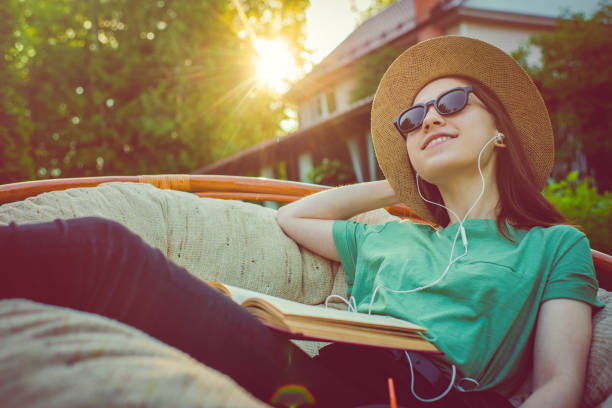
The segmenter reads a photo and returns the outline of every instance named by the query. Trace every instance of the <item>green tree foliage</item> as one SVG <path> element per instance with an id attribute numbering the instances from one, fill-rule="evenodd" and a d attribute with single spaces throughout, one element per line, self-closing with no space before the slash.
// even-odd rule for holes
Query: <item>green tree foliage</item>
<path id="1" fill-rule="evenodd" d="M 374 94 L 383 75 L 387 69 L 391 64 L 399 55 L 402 52 L 390 46 L 383 46 L 370 54 L 360 59 L 357 63 L 354 76 L 355 82 L 355 87 L 351 90 L 350 101 L 353 102 Z"/>
<path id="2" fill-rule="evenodd" d="M 608 1 L 590 18 L 585 18 L 584 14 L 566 15 L 558 19 L 554 32 L 536 35 L 531 38 L 530 44 L 540 47 L 542 52 L 542 66 L 529 66 L 526 61 L 527 52 L 524 48 L 513 54 L 528 71 L 540 89 L 551 114 L 556 137 L 557 162 L 568 164 L 575 161 L 577 153 L 582 151 L 586 157 L 587 166 L 597 185 L 600 190 L 612 190 L 612 168 L 609 161 L 612 156 L 612 139 L 609 134 L 612 123 L 612 63 L 612 5 Z"/>
<path id="3" fill-rule="evenodd" d="M 589 239 L 592 248 L 607 253 L 612 253 L 612 231 L 610 227 L 612 223 L 612 193 L 608 192 L 599 195 L 593 184 L 591 179 L 587 178 L 580 180 L 577 172 L 570 172 L 565 179 L 547 186 L 543 193 L 564 215 L 568 221 L 581 227 Z"/>
<path id="4" fill-rule="evenodd" d="M 5 183 L 15 180 L 32 178 L 34 174 L 34 166 L 30 154 L 30 138 L 32 129 L 30 117 L 30 113 L 27 108 L 23 96 L 20 92 L 23 82 L 14 64 L 10 64 L 8 58 L 0 58 L 0 76 L 2 83 L 0 94 L 0 183 Z M 13 44 L 14 21 L 11 8 L 6 7 L 7 0 L 3 0 L 0 9 L 0 21 L 4 22 L 0 26 L 0 49 L 10 49 Z M 6 84 L 13 84 L 12 88 Z"/>
<path id="5" fill-rule="evenodd" d="M 188 172 L 261 141 L 281 134 L 280 121 L 285 118 L 285 107 L 274 92 L 256 81 L 254 38 L 282 37 L 300 58 L 303 51 L 303 16 L 309 0 L 262 1 L 248 0 L 211 0 L 196 2 L 188 0 L 88 0 L 1 0 L 0 48 L 4 57 L 0 65 L 2 77 L 0 128 L 2 182 L 33 178 L 88 176 L 110 174 L 164 173 Z"/>
<path id="6" fill-rule="evenodd" d="M 356 0 L 350 0 L 351 9 L 360 15 L 360 20 L 364 21 L 396 2 L 398 0 L 371 0 L 369 6 L 364 10 L 360 10 L 356 3 Z"/>

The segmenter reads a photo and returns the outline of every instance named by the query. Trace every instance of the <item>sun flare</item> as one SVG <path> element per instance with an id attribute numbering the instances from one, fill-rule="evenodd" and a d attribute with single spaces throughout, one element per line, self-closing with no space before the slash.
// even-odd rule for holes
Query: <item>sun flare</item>
<path id="1" fill-rule="evenodd" d="M 288 81 L 295 80 L 298 74 L 294 59 L 287 45 L 281 40 L 255 40 L 255 47 L 258 54 L 257 69 L 257 76 L 260 82 L 272 89 L 280 93 L 285 92 L 288 88 Z"/>

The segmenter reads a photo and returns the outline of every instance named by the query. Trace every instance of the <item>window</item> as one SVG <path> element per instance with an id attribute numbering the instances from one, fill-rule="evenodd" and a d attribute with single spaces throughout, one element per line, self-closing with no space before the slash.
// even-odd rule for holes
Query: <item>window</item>
<path id="1" fill-rule="evenodd" d="M 318 94 L 316 98 L 315 97 L 316 113 L 315 118 L 319 118 L 323 116 L 323 109 L 321 97 Z"/>
<path id="2" fill-rule="evenodd" d="M 318 119 L 326 117 L 337 110 L 336 99 L 334 90 L 330 90 L 330 91 L 319 94 L 314 98 L 315 112 L 315 118 Z"/>
<path id="3" fill-rule="evenodd" d="M 325 96 L 327 104 L 327 112 L 330 114 L 336 111 L 336 100 L 334 91 L 333 90 L 326 93 Z"/>

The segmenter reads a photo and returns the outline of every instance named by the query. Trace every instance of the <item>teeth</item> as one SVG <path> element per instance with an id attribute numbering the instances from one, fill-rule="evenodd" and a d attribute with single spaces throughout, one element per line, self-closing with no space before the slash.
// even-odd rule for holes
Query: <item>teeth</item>
<path id="1" fill-rule="evenodd" d="M 451 137 L 447 136 L 442 136 L 431 141 L 426 145 L 424 149 L 431 147 L 449 139 L 451 139 Z"/>

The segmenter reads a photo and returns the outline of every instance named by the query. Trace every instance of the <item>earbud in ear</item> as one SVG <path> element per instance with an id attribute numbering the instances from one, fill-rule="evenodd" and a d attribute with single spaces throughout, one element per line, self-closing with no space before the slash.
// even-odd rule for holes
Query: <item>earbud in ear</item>
<path id="1" fill-rule="evenodd" d="M 494 146 L 501 148 L 505 148 L 506 146 L 505 142 L 504 144 L 505 135 L 501 132 L 497 131 L 497 133 L 495 136 Z"/>

